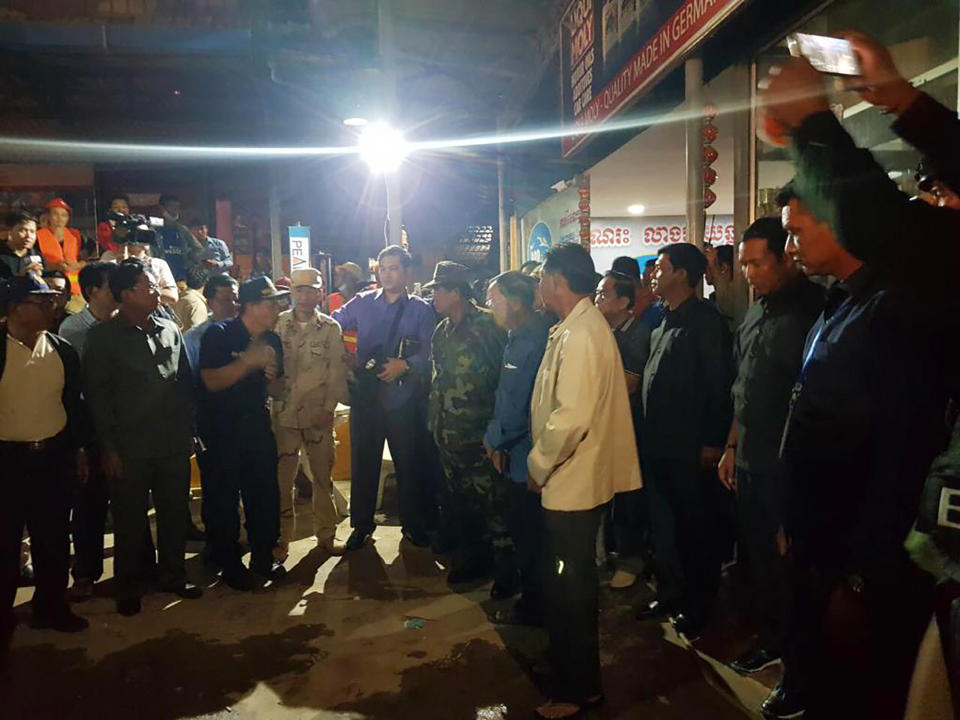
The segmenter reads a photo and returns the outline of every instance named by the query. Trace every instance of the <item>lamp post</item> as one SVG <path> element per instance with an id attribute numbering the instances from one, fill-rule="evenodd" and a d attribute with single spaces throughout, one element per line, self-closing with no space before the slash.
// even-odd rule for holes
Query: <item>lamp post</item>
<path id="1" fill-rule="evenodd" d="M 358 146 L 361 158 L 365 161 L 373 175 L 384 177 L 387 205 L 384 237 L 385 245 L 400 244 L 400 236 L 402 221 L 402 206 L 400 194 L 399 171 L 404 160 L 410 152 L 410 147 L 401 131 L 384 122 L 375 122 L 367 125 L 359 136 Z"/>

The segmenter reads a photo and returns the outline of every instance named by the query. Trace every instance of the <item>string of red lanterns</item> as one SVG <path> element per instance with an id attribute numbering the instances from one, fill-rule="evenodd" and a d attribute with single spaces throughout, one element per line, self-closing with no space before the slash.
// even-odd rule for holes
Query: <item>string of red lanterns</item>
<path id="1" fill-rule="evenodd" d="M 711 207 L 717 201 L 717 196 L 711 188 L 715 183 L 718 177 L 717 171 L 712 166 L 720 156 L 713 144 L 718 136 L 718 131 L 713 122 L 718 112 L 714 105 L 709 104 L 704 107 L 704 115 L 705 119 L 702 131 L 703 141 L 703 153 L 704 209 Z"/>

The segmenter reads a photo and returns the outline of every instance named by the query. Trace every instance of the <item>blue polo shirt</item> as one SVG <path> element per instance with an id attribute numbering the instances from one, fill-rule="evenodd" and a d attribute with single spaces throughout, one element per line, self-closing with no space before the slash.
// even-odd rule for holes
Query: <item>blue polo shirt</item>
<path id="1" fill-rule="evenodd" d="M 236 438 L 259 434 L 265 429 L 270 432 L 270 418 L 268 406 L 267 380 L 263 370 L 250 373 L 236 384 L 220 392 L 211 392 L 201 385 L 202 426 L 215 435 L 224 435 Z M 232 363 L 252 343 L 252 338 L 240 318 L 211 324 L 203 335 L 200 344 L 199 369 L 216 369 Z M 283 352 L 281 340 L 275 333 L 269 331 L 261 337 L 275 350 L 280 374 L 283 368 Z"/>

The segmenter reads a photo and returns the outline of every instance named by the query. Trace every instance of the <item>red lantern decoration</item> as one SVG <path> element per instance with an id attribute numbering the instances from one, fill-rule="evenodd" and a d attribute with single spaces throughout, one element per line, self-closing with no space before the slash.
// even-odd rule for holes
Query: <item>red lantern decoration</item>
<path id="1" fill-rule="evenodd" d="M 704 183 L 707 187 L 712 186 L 716 181 L 718 177 L 718 172 L 713 168 L 708 166 L 704 168 L 703 178 Z"/>
<path id="2" fill-rule="evenodd" d="M 717 198 L 716 194 L 709 188 L 704 189 L 704 207 L 709 208 L 716 202 Z"/>
<path id="3" fill-rule="evenodd" d="M 718 153 L 716 149 L 711 145 L 704 145 L 703 152 L 703 164 L 706 166 L 712 165 L 718 158 Z"/>
<path id="4" fill-rule="evenodd" d="M 704 140 L 706 144 L 712 143 L 716 140 L 718 136 L 718 132 L 717 128 L 713 125 L 708 122 L 703 126 L 703 130 L 702 132 Z"/>

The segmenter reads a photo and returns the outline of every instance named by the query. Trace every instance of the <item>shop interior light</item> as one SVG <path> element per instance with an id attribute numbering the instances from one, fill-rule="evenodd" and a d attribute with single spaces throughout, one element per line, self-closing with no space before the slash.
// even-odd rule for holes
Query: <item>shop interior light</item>
<path id="1" fill-rule="evenodd" d="M 358 145 L 361 156 L 373 173 L 378 174 L 389 173 L 397 170 L 410 151 L 410 145 L 405 139 L 402 132 L 382 122 L 376 122 L 365 127 L 359 138 Z"/>
<path id="2" fill-rule="evenodd" d="M 643 204 L 631 204 L 627 209 L 630 214 L 636 216 L 643 215 L 646 209 Z"/>
<path id="3" fill-rule="evenodd" d="M 354 116 L 355 117 L 349 117 L 343 120 L 343 124 L 348 127 L 363 127 L 367 126 L 369 121 L 366 118 Z"/>

